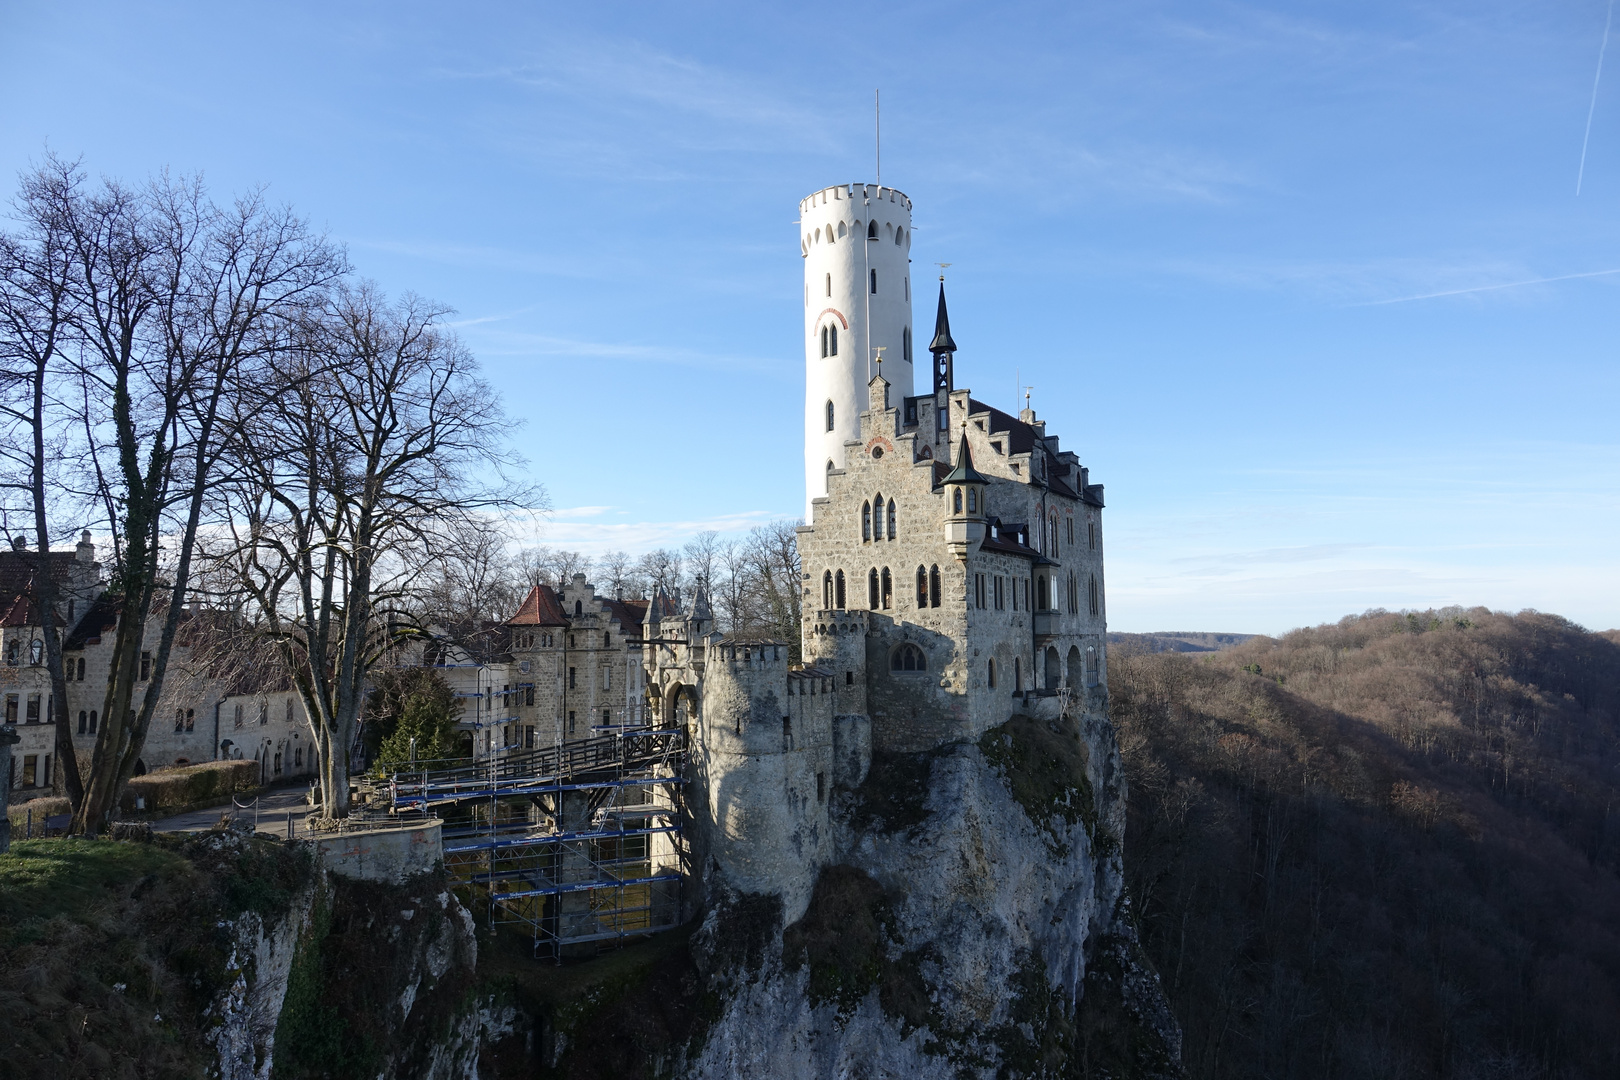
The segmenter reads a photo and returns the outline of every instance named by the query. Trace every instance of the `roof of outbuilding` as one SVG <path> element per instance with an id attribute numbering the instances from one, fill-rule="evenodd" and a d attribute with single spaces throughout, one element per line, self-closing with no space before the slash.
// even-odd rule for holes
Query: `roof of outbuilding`
<path id="1" fill-rule="evenodd" d="M 568 622 L 555 592 L 551 587 L 538 583 L 533 587 L 516 614 L 507 621 L 507 625 L 520 626 L 567 626 Z"/>
<path id="2" fill-rule="evenodd" d="M 40 556 L 36 551 L 0 551 L 0 626 L 37 626 L 41 621 L 38 603 L 36 576 L 40 569 Z M 44 556 L 45 568 L 58 583 L 66 583 L 77 560 L 74 552 L 49 552 Z"/>

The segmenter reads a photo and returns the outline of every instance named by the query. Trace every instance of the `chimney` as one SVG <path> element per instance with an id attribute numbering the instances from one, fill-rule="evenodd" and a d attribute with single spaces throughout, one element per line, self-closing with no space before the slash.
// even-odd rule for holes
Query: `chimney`
<path id="1" fill-rule="evenodd" d="M 76 547 L 76 561 L 83 563 L 94 563 L 96 550 L 91 538 L 91 533 L 86 529 L 81 535 L 80 541 Z"/>
<path id="2" fill-rule="evenodd" d="M 19 534 L 11 538 L 11 542 L 12 550 L 18 552 L 27 551 L 28 547 L 25 534 Z"/>

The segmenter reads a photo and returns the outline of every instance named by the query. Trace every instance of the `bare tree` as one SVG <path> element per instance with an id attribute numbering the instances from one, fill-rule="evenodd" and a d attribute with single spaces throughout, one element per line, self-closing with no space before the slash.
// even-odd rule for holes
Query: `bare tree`
<path id="1" fill-rule="evenodd" d="M 587 553 L 555 549 L 544 545 L 525 549 L 520 553 L 519 562 L 523 575 L 531 586 L 541 584 L 559 587 L 571 581 L 575 574 L 591 575 L 592 559 Z"/>
<path id="2" fill-rule="evenodd" d="M 524 574 L 507 550 L 501 521 L 485 517 L 452 521 L 439 541 L 446 553 L 424 568 L 426 617 L 448 626 L 475 628 L 510 617 L 522 599 Z"/>
<path id="3" fill-rule="evenodd" d="M 36 540 L 34 551 L 33 600 L 38 608 L 52 693 L 50 722 L 55 724 L 55 757 L 65 790 L 74 806 L 83 801 L 83 785 L 72 740 L 61 638 L 57 632 L 59 612 L 58 582 L 50 558 L 56 514 L 63 500 L 52 497 L 61 485 L 48 483 L 65 454 L 66 428 L 71 412 L 57 396 L 64 384 L 65 350 L 72 349 L 74 259 L 51 195 L 51 179 L 60 169 L 24 178 L 16 211 L 22 227 L 19 236 L 0 236 L 0 494 L 0 510 L 9 534 L 12 515 L 30 520 Z"/>
<path id="4" fill-rule="evenodd" d="M 672 600 L 678 600 L 683 583 L 683 558 L 679 551 L 671 549 L 657 549 L 643 555 L 638 561 L 636 571 L 645 581 L 651 596 L 663 592 Z"/>
<path id="5" fill-rule="evenodd" d="M 443 537 L 469 527 L 479 514 L 541 501 L 540 492 L 484 483 L 519 463 L 504 443 L 510 425 L 466 350 L 441 324 L 446 311 L 411 297 L 390 305 L 371 287 L 342 291 L 329 311 L 303 328 L 302 347 L 277 357 L 249 403 L 233 453 L 241 472 L 231 489 L 235 545 L 229 556 L 258 631 L 279 645 L 314 728 L 324 805 L 331 818 L 348 814 L 348 768 L 368 671 L 409 629 L 412 610 L 421 608 L 421 569 L 449 552 Z"/>
<path id="6" fill-rule="evenodd" d="M 717 565 L 719 570 L 712 592 L 712 602 L 719 616 L 720 623 L 727 631 L 736 632 L 749 625 L 749 585 L 749 548 L 736 540 L 727 540 L 717 546 Z"/>
<path id="7" fill-rule="evenodd" d="M 598 574 L 601 579 L 600 584 L 608 593 L 621 600 L 638 593 L 635 580 L 632 560 L 624 551 L 609 551 L 598 558 L 596 564 Z"/>
<path id="8" fill-rule="evenodd" d="M 707 530 L 698 534 L 683 547 L 684 564 L 694 587 L 701 587 L 707 592 L 712 592 L 719 553 L 719 533 L 714 530 Z"/>
<path id="9" fill-rule="evenodd" d="M 779 521 L 752 529 L 747 544 L 753 589 L 760 605 L 756 614 L 761 630 L 790 644 L 790 657 L 796 662 L 800 655 L 800 618 L 802 602 L 802 571 L 797 546 L 797 521 Z"/>
<path id="10" fill-rule="evenodd" d="M 92 190 L 76 165 L 52 157 L 24 180 L 18 210 L 34 249 L 62 262 L 59 320 L 72 334 L 53 351 L 71 350 L 71 384 L 58 381 L 55 395 L 39 395 L 30 429 L 74 430 L 79 446 L 62 460 L 83 464 L 83 483 L 72 484 L 101 514 L 113 537 L 109 589 L 120 609 L 101 725 L 75 813 L 75 829 L 96 833 L 137 764 L 162 690 L 188 590 L 196 541 L 222 442 L 224 405 L 238 372 L 273 342 L 282 323 L 297 316 L 344 269 L 341 258 L 288 211 L 267 208 L 256 195 L 223 209 L 209 202 L 199 182 L 161 179 L 137 191 L 108 180 Z M 58 741 L 67 733 L 64 692 L 57 687 Z M 49 522 L 35 520 L 42 545 L 49 547 Z M 148 641 L 155 618 L 158 641 Z M 53 452 L 36 444 L 35 457 Z"/>

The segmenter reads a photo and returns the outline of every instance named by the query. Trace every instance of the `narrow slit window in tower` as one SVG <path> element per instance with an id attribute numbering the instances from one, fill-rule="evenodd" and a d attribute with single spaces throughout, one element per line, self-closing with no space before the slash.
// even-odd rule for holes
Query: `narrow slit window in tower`
<path id="1" fill-rule="evenodd" d="M 826 431 L 831 432 L 835 430 L 835 407 L 833 401 L 827 400 L 825 407 L 825 419 Z"/>
<path id="2" fill-rule="evenodd" d="M 870 270 L 870 292 L 874 295 L 876 295 L 878 291 L 877 280 L 877 271 L 875 268 Z"/>
<path id="3" fill-rule="evenodd" d="M 890 499 L 887 504 L 887 538 L 890 540 L 895 540 L 897 536 L 897 523 L 896 506 L 894 500 Z"/>
<path id="4" fill-rule="evenodd" d="M 832 288 L 831 275 L 830 272 L 825 275 L 825 294 L 828 298 L 832 296 Z"/>

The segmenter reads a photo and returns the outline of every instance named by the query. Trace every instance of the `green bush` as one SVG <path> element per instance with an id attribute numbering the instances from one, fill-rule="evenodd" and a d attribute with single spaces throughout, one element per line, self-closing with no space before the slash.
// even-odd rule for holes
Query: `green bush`
<path id="1" fill-rule="evenodd" d="M 412 761 L 414 739 L 414 759 L 420 761 L 461 757 L 457 725 L 460 706 L 437 673 L 429 672 L 437 682 L 421 685 L 402 701 L 391 731 L 380 743 L 376 756 L 377 768 L 386 771 Z"/>

